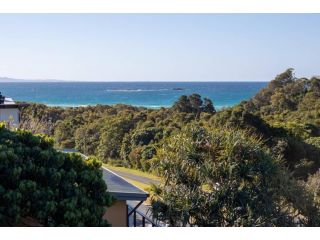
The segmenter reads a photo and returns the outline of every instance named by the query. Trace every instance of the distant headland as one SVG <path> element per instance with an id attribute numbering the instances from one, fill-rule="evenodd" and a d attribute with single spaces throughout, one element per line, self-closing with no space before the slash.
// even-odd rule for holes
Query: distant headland
<path id="1" fill-rule="evenodd" d="M 62 80 L 50 79 L 22 79 L 16 78 L 4 77 L 0 77 L 0 82 L 66 82 Z"/>

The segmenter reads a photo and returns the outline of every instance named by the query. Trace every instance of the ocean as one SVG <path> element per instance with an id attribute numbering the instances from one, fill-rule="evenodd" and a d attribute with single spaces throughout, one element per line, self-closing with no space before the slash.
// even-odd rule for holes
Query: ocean
<path id="1" fill-rule="evenodd" d="M 120 103 L 151 108 L 170 107 L 181 95 L 189 95 L 193 93 L 197 93 L 204 97 L 210 98 L 213 102 L 215 107 L 218 109 L 235 105 L 243 100 L 247 100 L 256 94 L 259 90 L 267 85 L 267 82 L 10 82 L 0 82 L 0 92 L 7 97 L 11 97 L 16 101 L 21 101 L 43 103 L 52 106 L 70 107 L 83 106 L 102 104 L 112 105 Z"/>

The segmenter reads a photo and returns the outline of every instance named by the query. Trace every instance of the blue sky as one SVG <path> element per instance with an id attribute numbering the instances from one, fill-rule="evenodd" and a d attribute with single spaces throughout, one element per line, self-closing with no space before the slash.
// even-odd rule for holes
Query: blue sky
<path id="1" fill-rule="evenodd" d="M 263 81 L 270 80 L 277 74 L 290 67 L 296 68 L 296 76 L 307 76 L 320 75 L 320 14 L 0 14 L 0 76 L 29 79 L 55 79 L 89 81 Z"/>

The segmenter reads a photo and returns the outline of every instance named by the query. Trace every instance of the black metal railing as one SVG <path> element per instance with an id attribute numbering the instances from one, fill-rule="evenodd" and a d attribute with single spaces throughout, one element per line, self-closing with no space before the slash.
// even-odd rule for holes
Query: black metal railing
<path id="1" fill-rule="evenodd" d="M 127 225 L 131 227 L 148 227 L 146 226 L 153 227 L 161 227 L 160 223 L 158 223 L 153 219 L 135 208 L 130 207 L 132 206 L 127 205 L 127 209 L 128 215 L 127 213 L 128 218 L 127 221 Z"/>

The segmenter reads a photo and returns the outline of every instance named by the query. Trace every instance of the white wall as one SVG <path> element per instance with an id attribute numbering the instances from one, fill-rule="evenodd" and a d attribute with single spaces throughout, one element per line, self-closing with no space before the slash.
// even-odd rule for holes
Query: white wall
<path id="1" fill-rule="evenodd" d="M 7 108 L 5 109 L 0 109 L 0 122 L 3 121 L 9 122 L 8 121 L 11 119 L 9 118 L 13 118 L 13 125 L 19 125 L 19 110 L 16 108 Z"/>

